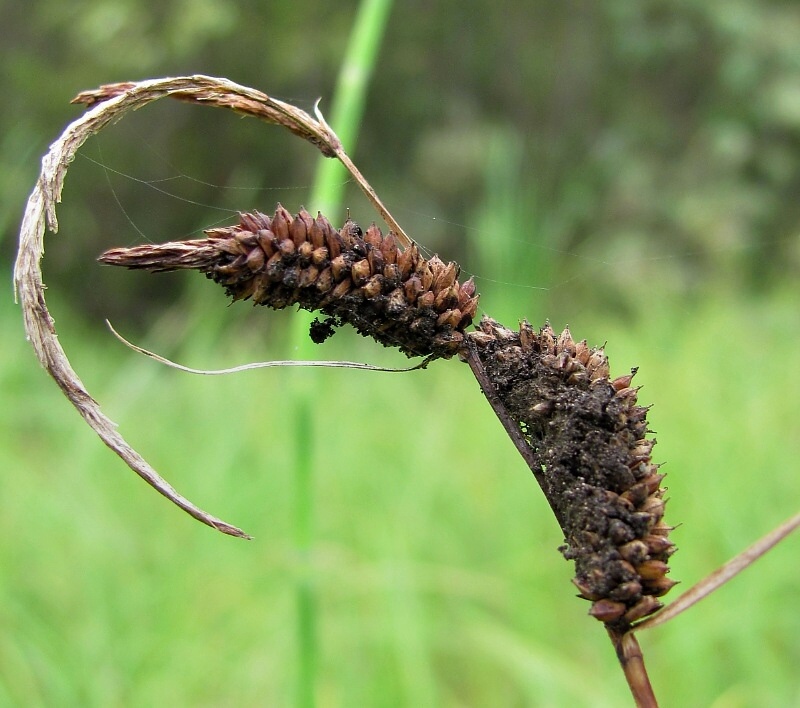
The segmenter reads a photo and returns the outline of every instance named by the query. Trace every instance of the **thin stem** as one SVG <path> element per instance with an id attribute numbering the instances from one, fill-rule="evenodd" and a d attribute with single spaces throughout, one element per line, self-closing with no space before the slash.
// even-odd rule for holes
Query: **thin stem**
<path id="1" fill-rule="evenodd" d="M 391 0 L 364 0 L 359 7 L 345 57 L 339 73 L 331 111 L 331 121 L 343 145 L 352 153 L 355 149 L 358 131 L 364 109 L 368 83 L 371 77 L 392 4 Z M 330 160 L 319 160 L 317 168 L 311 202 L 314 208 L 331 215 L 341 207 L 347 176 L 347 172 L 339 162 Z"/>
<path id="2" fill-rule="evenodd" d="M 628 632 L 620 634 L 607 627 L 609 635 L 632 694 L 638 708 L 658 708 L 658 704 L 649 680 L 640 646 L 633 632 Z"/>

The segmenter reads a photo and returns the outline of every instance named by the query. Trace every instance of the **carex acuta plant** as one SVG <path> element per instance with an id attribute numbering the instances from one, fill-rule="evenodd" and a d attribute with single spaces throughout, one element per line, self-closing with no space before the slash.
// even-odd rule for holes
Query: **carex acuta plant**
<path id="1" fill-rule="evenodd" d="M 220 285 L 232 300 L 246 300 L 275 309 L 298 307 L 317 313 L 309 334 L 316 343 L 329 338 L 339 326 L 350 325 L 363 335 L 429 363 L 442 358 L 466 361 L 490 404 L 543 491 L 563 532 L 562 554 L 575 565 L 574 590 L 590 603 L 589 614 L 606 626 L 637 705 L 656 706 L 634 631 L 663 622 L 730 578 L 799 525 L 800 517 L 794 518 L 662 611 L 662 598 L 674 585 L 667 562 L 675 549 L 665 515 L 663 477 L 652 457 L 654 442 L 647 425 L 648 407 L 639 404 L 634 370 L 622 375 L 612 375 L 604 350 L 575 339 L 568 328 L 558 333 L 547 323 L 537 329 L 525 321 L 512 330 L 485 315 L 475 323 L 478 298 L 472 279 L 460 280 L 458 264 L 424 256 L 395 221 L 344 152 L 338 139 L 318 112 L 316 118 L 264 94 L 221 79 L 197 76 L 104 86 L 75 99 L 92 107 L 82 118 L 70 125 L 44 158 L 41 178 L 29 201 L 22 229 L 15 279 L 30 339 L 42 363 L 101 438 L 151 485 L 197 519 L 230 535 L 245 536 L 242 531 L 208 514 L 177 493 L 122 438 L 77 378 L 60 346 L 44 298 L 40 267 L 45 226 L 56 230 L 55 209 L 66 168 L 78 148 L 92 134 L 125 112 L 164 96 L 200 104 L 225 107 L 281 125 L 314 144 L 327 156 L 339 159 L 368 196 L 390 229 L 386 235 L 374 224 L 363 229 L 349 218 L 338 230 L 324 216 L 303 210 L 293 215 L 279 205 L 272 215 L 256 212 L 241 213 L 237 223 L 208 230 L 204 238 L 112 249 L 100 256 L 102 263 L 161 272 L 193 268 Z"/>

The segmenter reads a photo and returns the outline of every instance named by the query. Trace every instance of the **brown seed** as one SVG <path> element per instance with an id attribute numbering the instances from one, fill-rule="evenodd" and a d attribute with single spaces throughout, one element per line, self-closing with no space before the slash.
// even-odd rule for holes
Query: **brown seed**
<path id="1" fill-rule="evenodd" d="M 259 224 L 255 215 L 251 213 L 243 212 L 245 213 L 239 212 L 239 219 L 240 225 L 244 231 L 245 230 L 255 232 L 264 227 Z"/>
<path id="2" fill-rule="evenodd" d="M 400 253 L 397 259 L 397 264 L 400 269 L 401 278 L 405 280 L 416 267 L 416 246 L 412 243 L 410 247 Z"/>
<path id="3" fill-rule="evenodd" d="M 374 275 L 365 283 L 361 289 L 362 293 L 366 299 L 372 299 L 379 295 L 382 291 L 383 281 L 383 276 L 379 274 Z"/>
<path id="4" fill-rule="evenodd" d="M 326 245 L 325 234 L 319 223 L 318 219 L 312 219 L 310 225 L 307 224 L 308 238 L 312 245 L 317 249 L 318 249 Z"/>
<path id="5" fill-rule="evenodd" d="M 576 586 L 580 593 L 580 596 L 588 600 L 599 600 L 602 596 L 592 591 L 589 585 L 581 581 L 577 578 L 572 578 L 572 583 Z"/>
<path id="6" fill-rule="evenodd" d="M 645 580 L 651 580 L 664 576 L 668 571 L 668 566 L 665 562 L 654 559 L 646 560 L 636 567 L 636 571 L 641 578 Z"/>
<path id="7" fill-rule="evenodd" d="M 642 482 L 635 484 L 627 490 L 621 494 L 621 497 L 630 501 L 637 508 L 641 506 L 651 493 L 646 483 Z"/>
<path id="8" fill-rule="evenodd" d="M 450 289 L 455 283 L 458 273 L 458 268 L 456 264 L 451 262 L 439 269 L 436 273 L 431 287 L 434 292 L 438 294 L 440 291 Z"/>
<path id="9" fill-rule="evenodd" d="M 433 258 L 431 261 L 425 262 L 421 260 L 417 268 L 417 273 L 419 276 L 424 290 L 430 290 L 433 283 L 434 277 L 433 267 L 435 264 Z"/>
<path id="10" fill-rule="evenodd" d="M 388 295 L 386 306 L 386 311 L 389 316 L 399 317 L 402 312 L 407 309 L 408 305 L 403 288 L 397 287 Z"/>
<path id="11" fill-rule="evenodd" d="M 288 257 L 293 256 L 296 252 L 296 248 L 292 240 L 288 238 L 283 239 L 285 240 L 280 241 L 278 249 L 280 253 L 283 257 Z"/>
<path id="12" fill-rule="evenodd" d="M 277 249 L 277 242 L 273 233 L 270 230 L 262 229 L 257 232 L 257 240 L 259 245 L 264 251 L 267 257 L 273 256 Z"/>
<path id="13" fill-rule="evenodd" d="M 642 483 L 646 485 L 648 490 L 648 494 L 654 494 L 660 487 L 660 482 L 664 479 L 665 475 L 661 474 L 653 473 L 648 476 L 644 479 Z M 656 465 L 650 465 L 651 468 L 657 469 Z"/>
<path id="14" fill-rule="evenodd" d="M 449 286 L 451 287 L 439 291 L 436 295 L 434 303 L 435 308 L 439 311 L 450 308 L 456 305 L 458 301 L 458 288 L 454 285 Z"/>
<path id="15" fill-rule="evenodd" d="M 541 331 L 539 339 L 542 352 L 549 354 L 555 354 L 555 339 L 554 332 L 549 322 L 547 322 Z"/>
<path id="16" fill-rule="evenodd" d="M 637 398 L 638 391 L 640 390 L 640 387 L 628 387 L 616 391 L 616 398 L 623 400 L 629 400 L 634 403 L 636 402 Z"/>
<path id="17" fill-rule="evenodd" d="M 397 243 L 395 235 L 391 232 L 381 239 L 380 248 L 384 258 L 385 263 L 390 264 L 395 264 L 399 255 Z"/>
<path id="18" fill-rule="evenodd" d="M 437 327 L 444 327 L 448 326 L 454 329 L 458 327 L 462 318 L 462 312 L 458 309 L 449 309 L 440 314 L 437 320 Z"/>
<path id="19" fill-rule="evenodd" d="M 369 250 L 367 258 L 369 262 L 372 273 L 382 273 L 384 268 L 384 261 L 382 253 L 379 249 L 373 248 Z"/>
<path id="20" fill-rule="evenodd" d="M 575 356 L 576 352 L 576 346 L 568 326 L 567 325 L 558 337 L 556 343 L 556 350 L 560 352 L 566 352 L 571 356 Z"/>
<path id="21" fill-rule="evenodd" d="M 433 308 L 435 297 L 434 293 L 429 290 L 422 293 L 417 299 L 416 305 L 420 308 Z"/>
<path id="22" fill-rule="evenodd" d="M 308 241 L 303 241 L 298 247 L 298 256 L 303 262 L 308 263 L 311 259 L 312 254 L 314 250 L 312 244 Z"/>
<path id="23" fill-rule="evenodd" d="M 415 303 L 418 296 L 422 293 L 423 289 L 422 284 L 418 276 L 413 275 L 404 283 L 404 289 L 406 297 L 409 303 Z"/>
<path id="24" fill-rule="evenodd" d="M 608 361 L 602 348 L 592 352 L 586 365 L 592 380 L 607 377 L 609 370 Z"/>
<path id="25" fill-rule="evenodd" d="M 254 287 L 252 295 L 253 302 L 260 304 L 264 302 L 267 296 L 271 283 L 266 273 L 262 273 L 254 277 Z"/>
<path id="26" fill-rule="evenodd" d="M 646 582 L 645 591 L 650 595 L 657 597 L 661 597 L 674 587 L 680 581 L 676 581 L 666 576 L 663 576 L 656 579 Z"/>
<path id="27" fill-rule="evenodd" d="M 289 226 L 289 231 L 290 237 L 294 243 L 299 248 L 307 239 L 307 228 L 305 223 L 298 214 L 291 222 Z"/>
<path id="28" fill-rule="evenodd" d="M 338 282 L 350 275 L 350 268 L 347 263 L 347 262 L 343 256 L 339 255 L 331 261 L 331 268 L 333 277 L 336 282 Z"/>
<path id="29" fill-rule="evenodd" d="M 621 584 L 609 593 L 609 599 L 626 602 L 630 601 L 639 596 L 642 592 L 642 586 L 639 582 L 633 581 L 629 581 Z"/>
<path id="30" fill-rule="evenodd" d="M 319 275 L 319 269 L 312 265 L 301 270 L 299 275 L 298 286 L 301 287 L 309 287 L 315 283 Z"/>
<path id="31" fill-rule="evenodd" d="M 618 391 L 619 391 L 630 386 L 632 380 L 638 370 L 637 368 L 632 368 L 630 374 L 618 377 L 611 382 L 613 387 Z"/>
<path id="32" fill-rule="evenodd" d="M 237 231 L 234 235 L 235 240 L 244 248 L 246 252 L 257 245 L 257 239 L 256 234 L 251 231 Z"/>
<path id="33" fill-rule="evenodd" d="M 536 344 L 538 344 L 538 340 L 531 325 L 527 320 L 523 320 L 520 324 L 520 343 L 524 349 L 533 349 Z"/>
<path id="34" fill-rule="evenodd" d="M 321 246 L 314 249 L 311 255 L 311 261 L 314 265 L 321 266 L 327 263 L 328 259 L 328 250 L 325 246 Z"/>
<path id="35" fill-rule="evenodd" d="M 632 623 L 652 613 L 664 605 L 660 602 L 650 595 L 644 595 L 631 609 L 626 612 L 624 618 L 627 623 Z"/>
<path id="36" fill-rule="evenodd" d="M 586 339 L 584 339 L 577 343 L 576 344 L 576 357 L 580 363 L 586 366 L 588 362 L 591 355 L 591 350 L 588 346 Z"/>
<path id="37" fill-rule="evenodd" d="M 269 258 L 265 267 L 265 271 L 272 282 L 276 283 L 281 281 L 283 276 L 284 268 L 282 260 L 282 254 L 278 251 Z"/>
<path id="38" fill-rule="evenodd" d="M 228 239 L 221 240 L 215 244 L 216 248 L 222 252 L 235 256 L 242 255 L 246 255 L 247 251 L 242 245 L 233 238 L 226 238 Z"/>
<path id="39" fill-rule="evenodd" d="M 643 540 L 647 545 L 651 555 L 658 555 L 667 554 L 671 555 L 674 551 L 674 543 L 670 541 L 664 535 L 650 534 L 643 538 Z"/>
<path id="40" fill-rule="evenodd" d="M 326 267 L 320 274 L 315 284 L 317 289 L 320 293 L 326 293 L 333 287 L 334 281 L 331 267 Z"/>
<path id="41" fill-rule="evenodd" d="M 385 263 L 383 270 L 383 274 L 386 280 L 396 286 L 396 285 L 400 284 L 400 271 L 398 266 L 394 263 Z"/>
<path id="42" fill-rule="evenodd" d="M 331 225 L 325 217 L 318 213 L 315 223 L 324 236 L 324 240 L 329 250 L 329 256 L 332 260 L 341 254 L 342 243 L 340 235 Z"/>
<path id="43" fill-rule="evenodd" d="M 646 543 L 641 540 L 635 539 L 619 547 L 618 550 L 623 559 L 637 567 L 647 559 L 649 553 L 649 549 Z"/>
<path id="44" fill-rule="evenodd" d="M 640 510 L 653 516 L 659 519 L 663 516 L 665 508 L 665 501 L 657 496 L 656 495 L 652 495 L 646 499 Z"/>
<path id="45" fill-rule="evenodd" d="M 373 221 L 364 234 L 364 241 L 375 248 L 379 248 L 383 239 L 381 231 Z"/>
<path id="46" fill-rule="evenodd" d="M 279 242 L 289 238 L 289 225 L 291 221 L 291 216 L 282 205 L 278 204 L 275 214 L 272 220 L 271 227 L 272 232 L 274 233 Z"/>
<path id="47" fill-rule="evenodd" d="M 477 309 L 479 298 L 475 297 L 469 300 L 468 303 L 464 304 L 459 303 L 461 310 L 465 317 L 469 317 L 471 319 L 475 316 Z"/>
<path id="48" fill-rule="evenodd" d="M 266 259 L 264 251 L 260 247 L 256 247 L 251 250 L 246 259 L 246 264 L 249 270 L 255 273 L 261 269 L 265 265 Z"/>
<path id="49" fill-rule="evenodd" d="M 351 278 L 356 286 L 362 286 L 371 275 L 371 270 L 369 262 L 366 258 L 354 263 L 351 269 Z"/>
<path id="50" fill-rule="evenodd" d="M 331 292 L 330 295 L 331 300 L 339 299 L 343 297 L 348 293 L 352 286 L 352 281 L 346 277 L 345 279 L 338 283 Z"/>
<path id="51" fill-rule="evenodd" d="M 590 615 L 603 622 L 611 622 L 620 618 L 627 610 L 625 603 L 605 599 L 601 599 L 594 603 L 589 611 Z"/>
<path id="52" fill-rule="evenodd" d="M 353 248 L 356 243 L 355 239 L 361 237 L 361 230 L 359 225 L 351 219 L 347 219 L 339 231 L 340 236 L 343 244 L 346 248 Z"/>

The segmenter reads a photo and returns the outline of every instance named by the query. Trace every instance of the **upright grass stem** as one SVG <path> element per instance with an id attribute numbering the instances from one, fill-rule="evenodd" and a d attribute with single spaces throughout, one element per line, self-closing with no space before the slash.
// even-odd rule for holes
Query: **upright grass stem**
<path id="1" fill-rule="evenodd" d="M 321 383 L 317 372 L 307 370 L 295 373 L 292 405 L 295 475 L 294 526 L 295 551 L 298 565 L 296 579 L 298 661 L 296 704 L 301 708 L 310 708 L 315 705 L 315 690 L 318 661 L 317 614 L 312 559 L 314 530 L 313 473 L 316 456 L 314 446 L 315 434 L 312 398 Z M 358 9 L 338 78 L 329 122 L 338 133 L 346 149 L 353 152 L 364 107 L 367 88 L 392 4 L 392 0 L 363 0 Z M 309 204 L 313 209 L 332 214 L 340 212 L 347 172 L 337 160 L 320 159 Z M 312 345 L 308 336 L 308 327 L 312 318 L 310 313 L 300 312 L 294 320 L 291 345 L 292 355 L 302 359 L 313 358 Z"/>

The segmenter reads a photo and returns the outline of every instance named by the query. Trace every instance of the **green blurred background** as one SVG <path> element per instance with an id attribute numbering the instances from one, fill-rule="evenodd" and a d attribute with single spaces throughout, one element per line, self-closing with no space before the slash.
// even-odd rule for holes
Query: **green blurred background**
<path id="1" fill-rule="evenodd" d="M 9 284 L 18 224 L 45 149 L 80 109 L 68 103 L 77 92 L 107 82 L 191 73 L 221 75 L 310 109 L 317 96 L 329 107 L 358 3 L 110 0 L 22 3 L 3 0 L 0 250 L 10 289 L 0 304 L 0 416 L 0 706 L 279 706 L 299 703 L 296 584 L 309 569 L 298 555 L 293 527 L 292 448 L 306 433 L 287 412 L 297 391 L 313 400 L 314 541 L 310 572 L 317 604 L 316 702 L 321 706 L 616 706 L 631 703 L 609 642 L 569 584 L 571 568 L 556 551 L 562 536 L 533 479 L 489 409 L 465 365 L 447 361 L 408 375 L 344 371 L 272 370 L 199 379 L 163 368 L 121 347 L 102 326 L 105 317 L 137 342 L 193 366 L 210 368 L 293 355 L 292 314 L 228 305 L 219 289 L 193 273 L 154 276 L 98 267 L 93 260 L 107 247 L 193 236 L 245 209 L 307 206 L 319 153 L 284 131 L 224 112 L 162 101 L 127 117 L 83 147 L 67 178 L 58 236 L 49 236 L 43 274 L 63 345 L 84 382 L 126 436 L 183 494 L 256 536 L 249 544 L 213 533 L 174 509 L 144 485 L 93 435 L 38 366 L 25 338 Z M 359 136 L 350 153 L 411 237 L 476 276 L 483 310 L 507 324 L 550 321 L 606 347 L 616 374 L 636 365 L 670 489 L 666 520 L 678 524 L 672 574 L 686 588 L 797 510 L 800 402 L 798 377 L 800 238 L 800 5 L 793 2 L 687 0 L 466 3 L 450 1 L 396 3 L 381 43 Z M 792 538 L 729 586 L 678 620 L 641 638 L 654 686 L 665 706 L 800 706 L 797 540 Z M 405 359 L 347 331 L 320 347 L 318 356 L 403 366 Z M 345 202 L 362 223 L 376 217 L 350 183 Z"/>

